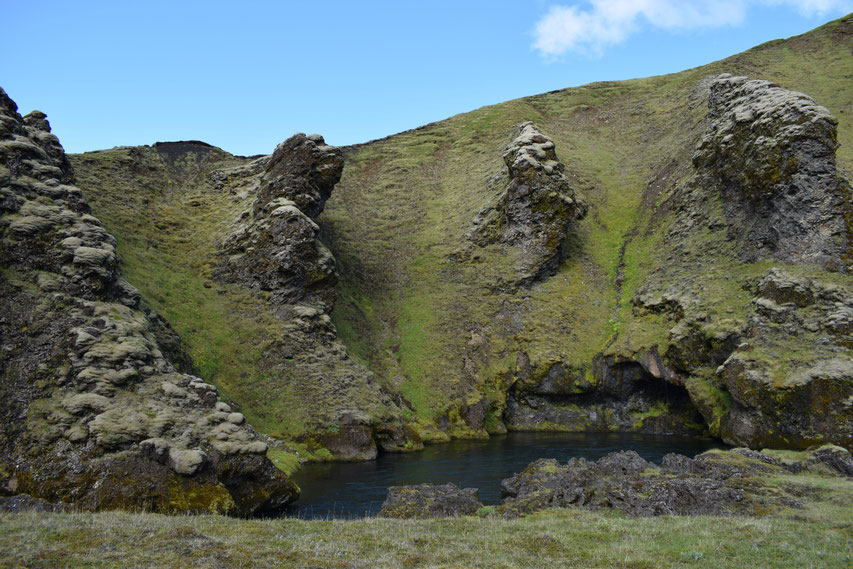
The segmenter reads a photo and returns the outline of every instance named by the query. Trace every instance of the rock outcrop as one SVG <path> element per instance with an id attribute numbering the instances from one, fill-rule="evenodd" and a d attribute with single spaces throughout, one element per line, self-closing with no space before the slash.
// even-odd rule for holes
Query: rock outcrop
<path id="1" fill-rule="evenodd" d="M 219 274 L 222 280 L 239 282 L 257 290 L 270 291 L 275 304 L 316 304 L 325 312 L 330 310 L 334 303 L 334 287 L 337 281 L 333 256 L 317 239 L 319 228 L 315 221 L 339 179 L 343 168 L 343 157 L 340 149 L 326 145 L 321 136 L 298 134 L 279 144 L 259 182 L 260 188 L 252 210 L 252 221 L 230 238 L 223 248 L 227 258 Z"/>
<path id="2" fill-rule="evenodd" d="M 853 295 L 843 288 L 790 274 L 779 269 L 771 269 L 752 286 L 754 312 L 748 317 L 746 334 L 736 350 L 715 370 L 714 383 L 731 396 L 731 407 L 719 417 L 719 435 L 729 443 L 759 447 L 789 447 L 802 448 L 821 442 L 829 442 L 853 448 L 853 359 L 850 354 L 853 328 Z M 780 362 L 766 362 L 766 354 L 787 350 Z"/>
<path id="3" fill-rule="evenodd" d="M 3 357 L 0 361 L 0 484 L 4 493 L 25 493 L 50 502 L 72 503 L 83 509 L 138 508 L 162 512 L 218 512 L 244 515 L 281 508 L 299 495 L 296 486 L 265 457 L 266 446 L 228 405 L 219 400 L 216 389 L 199 378 L 176 371 L 175 362 L 184 358 L 169 326 L 144 303 L 139 292 L 122 277 L 114 239 L 92 215 L 80 189 L 72 185 L 73 172 L 43 113 L 35 112 L 21 118 L 13 101 L 0 89 L 0 340 Z"/>
<path id="4" fill-rule="evenodd" d="M 473 488 L 460 489 L 453 483 L 443 485 L 393 486 L 389 488 L 387 497 L 378 515 L 379 517 L 398 518 L 427 518 L 454 517 L 477 514 L 478 510 L 483 507 L 478 496 L 478 490 Z"/>
<path id="5" fill-rule="evenodd" d="M 587 207 L 582 197 L 573 189 L 564 175 L 564 165 L 557 157 L 553 140 L 543 134 L 533 122 L 526 122 L 516 126 L 516 135 L 505 151 L 503 158 L 508 170 L 509 182 L 496 203 L 483 209 L 474 220 L 467 237 L 480 246 L 492 243 L 504 243 L 518 248 L 516 270 L 518 284 L 528 284 L 554 274 L 567 255 L 576 225 L 587 214 Z"/>
<path id="6" fill-rule="evenodd" d="M 575 457 L 562 466 L 555 459 L 539 459 L 520 473 L 502 482 L 502 503 L 497 509 L 504 517 L 512 517 L 547 508 L 560 507 L 577 507 L 589 509 L 615 509 L 632 516 L 687 515 L 747 516 L 767 515 L 776 508 L 801 508 L 795 492 L 789 494 L 776 485 L 761 478 L 807 472 L 818 476 L 849 476 L 853 468 L 853 462 L 848 451 L 839 447 L 826 446 L 805 454 L 800 459 L 788 460 L 746 449 L 736 449 L 732 451 L 709 451 L 693 459 L 682 455 L 669 454 L 664 457 L 661 466 L 648 462 L 632 451 L 612 453 L 594 462 Z"/>
<path id="7" fill-rule="evenodd" d="M 852 246 L 853 217 L 839 215 L 844 209 L 851 210 L 851 190 L 849 182 L 838 174 L 836 159 L 838 121 L 830 112 L 807 95 L 787 90 L 771 82 L 721 74 L 710 86 L 709 124 L 693 158 L 703 186 L 719 190 L 728 224 L 728 232 L 739 245 L 741 259 L 749 262 L 769 258 L 787 262 L 820 264 L 829 270 L 849 273 L 853 268 Z"/>
<path id="8" fill-rule="evenodd" d="M 283 377 L 292 377 L 313 411 L 300 438 L 311 444 L 326 448 L 339 460 L 369 460 L 375 458 L 379 448 L 389 451 L 415 450 L 423 447 L 419 437 L 402 419 L 400 409 L 375 381 L 372 373 L 354 361 L 338 338 L 330 314 L 335 302 L 336 271 L 334 257 L 318 238 L 319 230 L 316 220 L 342 173 L 343 157 L 340 149 L 326 145 L 322 136 L 300 134 L 293 136 L 277 147 L 260 179 L 255 201 L 236 231 L 223 243 L 216 275 L 220 281 L 267 293 L 269 313 L 283 324 L 281 340 L 265 356 L 264 368 L 273 369 Z"/>
<path id="9" fill-rule="evenodd" d="M 676 188 L 671 199 L 676 215 L 664 241 L 670 263 L 640 286 L 632 302 L 635 316 L 663 318 L 669 327 L 660 363 L 668 382 L 684 385 L 711 432 L 733 446 L 804 448 L 823 442 L 853 447 L 853 357 L 849 335 L 853 290 L 845 279 L 833 279 L 826 271 L 849 271 L 851 196 L 849 182 L 836 170 L 836 119 L 808 97 L 764 81 L 722 75 L 710 79 L 708 122 L 693 157 L 694 176 Z M 707 291 L 707 272 L 730 264 L 732 255 L 740 262 L 771 261 L 779 264 L 750 277 L 725 283 L 728 318 L 714 316 L 720 309 Z"/>
<path id="10" fill-rule="evenodd" d="M 659 268 L 639 286 L 631 302 L 637 328 L 625 330 L 586 368 L 560 361 L 532 363 L 521 354 L 503 418 L 510 429 L 629 430 L 665 433 L 704 429 L 734 446 L 804 448 L 823 442 L 853 447 L 853 356 L 850 342 L 853 290 L 845 279 L 833 279 L 827 271 L 849 273 L 853 205 L 850 185 L 836 168 L 836 118 L 808 97 L 765 81 L 723 75 L 705 79 L 709 109 L 689 166 L 664 203 L 674 215 L 663 242 Z M 737 280 L 719 272 L 762 260 L 779 264 L 776 268 L 758 268 Z M 651 335 L 647 331 L 663 325 L 665 332 Z"/>

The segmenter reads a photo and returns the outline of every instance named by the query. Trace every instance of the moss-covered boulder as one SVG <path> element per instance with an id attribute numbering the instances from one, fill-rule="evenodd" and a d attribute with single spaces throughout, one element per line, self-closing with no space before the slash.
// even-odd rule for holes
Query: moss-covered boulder
<path id="1" fill-rule="evenodd" d="M 428 518 L 451 517 L 470 515 L 475 515 L 483 505 L 478 498 L 478 490 L 474 488 L 459 489 L 454 483 L 442 485 L 393 486 L 389 488 L 387 497 L 378 515 L 382 517 L 397 518 Z"/>
<path id="2" fill-rule="evenodd" d="M 563 465 L 552 459 L 541 459 L 531 464 L 522 472 L 502 482 L 502 502 L 496 510 L 507 518 L 546 508 L 559 507 L 574 507 L 592 509 L 615 509 L 633 516 L 682 515 L 765 515 L 788 508 L 801 508 L 795 487 L 781 486 L 773 479 L 794 474 L 831 477 L 848 476 L 853 468 L 853 460 L 847 450 L 839 447 L 823 446 L 804 453 L 790 452 L 782 456 L 771 451 L 763 453 L 746 449 L 708 451 L 694 458 L 673 454 L 666 455 L 660 466 L 648 462 L 632 451 L 612 453 L 594 462 L 575 457 Z"/>

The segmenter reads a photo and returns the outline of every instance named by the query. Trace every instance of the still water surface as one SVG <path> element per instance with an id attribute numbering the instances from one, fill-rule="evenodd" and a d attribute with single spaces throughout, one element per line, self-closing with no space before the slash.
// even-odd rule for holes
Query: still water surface
<path id="1" fill-rule="evenodd" d="M 611 452 L 622 450 L 634 450 L 647 460 L 659 463 L 665 454 L 672 452 L 693 456 L 709 449 L 724 446 L 717 440 L 619 433 L 511 433 L 481 441 L 460 441 L 428 446 L 423 451 L 405 454 L 381 453 L 376 461 L 353 463 L 316 463 L 304 465 L 294 477 L 302 492 L 301 499 L 286 511 L 286 515 L 307 518 L 353 518 L 376 514 L 384 501 L 389 486 L 399 485 L 455 483 L 458 487 L 478 487 L 480 499 L 485 505 L 500 502 L 500 481 L 517 473 L 538 458 L 554 458 L 563 463 L 573 457 L 599 458 Z"/>

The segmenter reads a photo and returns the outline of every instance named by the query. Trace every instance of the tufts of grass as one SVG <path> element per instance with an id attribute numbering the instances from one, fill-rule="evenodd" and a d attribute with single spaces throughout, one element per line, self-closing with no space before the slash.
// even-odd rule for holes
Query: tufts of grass
<path id="1" fill-rule="evenodd" d="M 849 567 L 853 557 L 853 542 L 850 538 L 851 518 L 849 508 L 843 517 L 830 517 L 831 511 L 815 511 L 796 519 L 772 518 L 733 518 L 691 517 L 627 518 L 613 513 L 576 510 L 550 510 L 516 520 L 495 519 L 485 508 L 482 517 L 435 520 L 398 520 L 369 518 L 353 521 L 306 521 L 295 519 L 238 520 L 219 516 L 182 517 L 114 512 L 98 514 L 0 514 L 0 548 L 4 553 L 0 566 L 99 567 L 349 567 L 438 567 L 515 568 L 543 566 L 647 568 L 717 567 L 728 568 Z"/>

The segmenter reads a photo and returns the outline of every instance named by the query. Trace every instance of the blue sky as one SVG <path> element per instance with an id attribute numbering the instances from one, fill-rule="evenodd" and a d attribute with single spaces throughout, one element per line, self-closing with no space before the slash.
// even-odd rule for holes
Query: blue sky
<path id="1" fill-rule="evenodd" d="M 168 140 L 200 139 L 240 155 L 270 153 L 276 144 L 297 131 L 321 133 L 330 144 L 343 145 L 370 140 L 505 100 L 601 80 L 616 80 L 674 72 L 720 59 L 769 40 L 800 34 L 853 10 L 853 0 L 589 0 L 585 1 L 489 0 L 363 2 L 328 0 L 324 2 L 144 1 L 78 2 L 1 0 L 4 17 L 0 84 L 25 113 L 36 108 L 45 112 L 67 151 L 74 152 Z"/>

